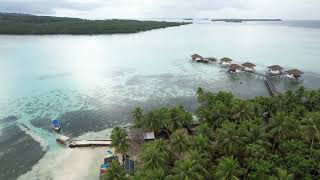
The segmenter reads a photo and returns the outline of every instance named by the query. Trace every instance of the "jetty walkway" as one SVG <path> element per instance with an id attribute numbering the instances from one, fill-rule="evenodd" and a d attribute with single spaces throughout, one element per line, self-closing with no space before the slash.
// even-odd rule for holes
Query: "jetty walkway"
<path id="1" fill-rule="evenodd" d="M 269 92 L 272 96 L 277 96 L 279 93 L 272 82 L 270 78 L 270 77 L 282 75 L 283 74 L 275 75 L 265 74 L 260 72 L 254 71 L 249 71 L 242 69 L 242 71 L 256 75 L 262 77 L 265 81 L 265 83 Z"/>
<path id="2" fill-rule="evenodd" d="M 83 147 L 99 147 L 103 146 L 101 147 L 110 146 L 111 144 L 111 140 L 107 139 L 109 140 L 74 140 L 70 142 L 69 146 L 70 148 Z"/>

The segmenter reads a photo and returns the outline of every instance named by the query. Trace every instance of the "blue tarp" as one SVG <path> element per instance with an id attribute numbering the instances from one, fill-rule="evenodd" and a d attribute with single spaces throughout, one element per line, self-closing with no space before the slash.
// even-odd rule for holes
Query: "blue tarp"
<path id="1" fill-rule="evenodd" d="M 58 119 L 54 119 L 56 120 L 52 120 L 52 124 L 55 126 L 59 126 L 60 124 Z"/>
<path id="2" fill-rule="evenodd" d="M 101 169 L 106 169 L 110 167 L 110 164 L 103 164 L 102 166 L 101 164 Z"/>

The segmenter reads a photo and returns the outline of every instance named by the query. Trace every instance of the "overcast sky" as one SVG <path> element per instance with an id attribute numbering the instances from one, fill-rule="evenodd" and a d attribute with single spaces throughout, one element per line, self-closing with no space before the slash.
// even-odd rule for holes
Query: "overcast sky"
<path id="1" fill-rule="evenodd" d="M 320 0 L 0 0 L 0 12 L 13 12 L 33 14 L 78 17 L 92 19 L 121 18 L 185 18 L 189 17 L 194 18 L 271 18 L 294 19 L 320 19 Z"/>

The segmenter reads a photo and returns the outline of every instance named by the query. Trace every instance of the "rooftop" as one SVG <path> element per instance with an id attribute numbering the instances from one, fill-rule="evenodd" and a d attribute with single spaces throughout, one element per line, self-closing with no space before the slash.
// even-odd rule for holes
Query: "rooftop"
<path id="1" fill-rule="evenodd" d="M 287 73 L 299 76 L 305 73 L 303 73 L 303 72 L 297 69 L 294 69 L 286 71 Z"/>
<path id="2" fill-rule="evenodd" d="M 279 70 L 285 69 L 278 65 L 273 65 L 268 67 L 266 67 L 272 70 L 276 70 L 281 71 Z"/>
<path id="3" fill-rule="evenodd" d="M 234 60 L 231 59 L 226 57 L 223 58 L 219 60 L 225 62 L 230 62 Z"/>
<path id="4" fill-rule="evenodd" d="M 238 69 L 242 69 L 242 67 L 240 65 L 236 64 L 232 64 L 229 66 L 229 70 L 233 70 L 233 71 Z"/>
<path id="5" fill-rule="evenodd" d="M 252 68 L 256 66 L 255 64 L 248 62 L 244 63 L 241 65 L 244 67 Z"/>

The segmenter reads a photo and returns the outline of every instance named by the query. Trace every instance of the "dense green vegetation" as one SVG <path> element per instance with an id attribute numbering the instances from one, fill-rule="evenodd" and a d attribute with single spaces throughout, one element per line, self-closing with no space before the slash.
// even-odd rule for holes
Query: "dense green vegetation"
<path id="1" fill-rule="evenodd" d="M 145 144 L 140 152 L 137 172 L 132 176 L 128 177 L 122 176 L 118 179 L 175 179 L 179 180 L 200 179 L 221 179 L 225 180 L 246 179 L 269 179 L 274 180 L 309 179 L 320 179 L 320 90 L 307 91 L 302 87 L 294 91 L 290 91 L 275 97 L 259 97 L 248 100 L 239 99 L 227 92 L 211 93 L 199 88 L 197 92 L 198 101 L 200 105 L 196 113 L 200 124 L 193 130 L 192 125 L 192 117 L 190 113 L 185 111 L 183 107 L 163 108 L 150 111 L 145 113 L 139 107 L 133 112 L 135 125 L 144 129 L 166 134 L 167 136 Z"/>
<path id="2" fill-rule="evenodd" d="M 74 18 L 63 18 L 59 17 L 39 16 L 17 14 L 0 13 L 0 34 L 24 35 L 25 34 L 76 34 L 74 35 L 83 34 L 103 34 L 126 33 L 133 33 L 155 29 L 183 25 L 188 23 L 149 21 L 127 20 L 89 20 Z"/>

